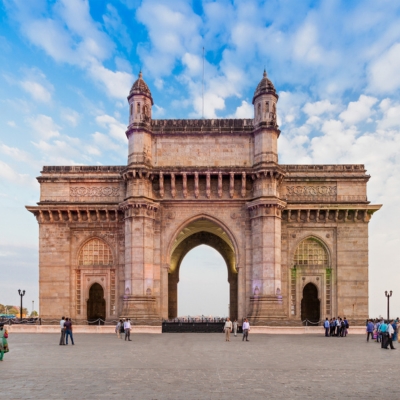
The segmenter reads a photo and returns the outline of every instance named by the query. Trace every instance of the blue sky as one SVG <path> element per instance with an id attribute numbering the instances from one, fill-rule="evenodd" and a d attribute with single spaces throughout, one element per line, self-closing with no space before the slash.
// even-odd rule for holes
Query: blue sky
<path id="1" fill-rule="evenodd" d="M 155 118 L 193 118 L 201 116 L 202 47 L 205 46 L 205 117 L 252 117 L 252 95 L 265 67 L 279 93 L 278 114 L 282 133 L 279 140 L 280 163 L 364 163 L 372 177 L 369 184 L 369 201 L 385 205 L 373 218 L 370 227 L 370 308 L 373 315 L 383 314 L 385 305 L 384 290 L 392 289 L 394 309 L 400 314 L 400 292 L 396 295 L 395 283 L 400 284 L 399 236 L 400 214 L 397 210 L 400 198 L 400 98 L 400 3 L 391 1 L 197 1 L 161 1 L 149 0 L 93 1 L 70 0 L 48 1 L 4 0 L 0 5 L 0 260 L 2 278 L 0 282 L 0 303 L 18 303 L 17 289 L 21 286 L 37 301 L 37 223 L 23 207 L 39 200 L 39 188 L 35 179 L 43 165 L 88 164 L 125 164 L 127 153 L 125 131 L 128 110 L 126 96 L 140 69 L 153 94 Z"/>

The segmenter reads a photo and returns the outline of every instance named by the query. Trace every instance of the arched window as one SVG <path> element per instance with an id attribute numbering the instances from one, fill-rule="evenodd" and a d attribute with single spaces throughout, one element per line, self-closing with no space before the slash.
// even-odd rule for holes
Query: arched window
<path id="1" fill-rule="evenodd" d="M 133 106 L 131 103 L 130 108 L 130 114 L 132 117 L 133 111 Z"/>
<path id="2" fill-rule="evenodd" d="M 269 113 L 270 109 L 269 111 L 269 101 L 266 101 L 265 108 L 266 113 Z"/>
<path id="3" fill-rule="evenodd" d="M 328 255 L 326 249 L 322 246 L 320 242 L 313 238 L 307 238 L 300 243 L 297 248 L 294 257 L 294 263 L 296 267 L 307 266 L 313 267 L 313 266 L 317 267 L 328 268 L 329 266 L 329 262 Z"/>
<path id="4" fill-rule="evenodd" d="M 137 104 L 137 113 L 140 114 L 140 110 L 141 106 L 139 101 Z"/>
<path id="5" fill-rule="evenodd" d="M 260 103 L 258 104 L 257 113 L 258 117 L 260 117 L 261 113 L 261 104 Z"/>
<path id="6" fill-rule="evenodd" d="M 112 253 L 110 247 L 106 243 L 99 239 L 95 238 L 90 240 L 84 245 L 79 254 L 78 261 L 79 265 L 113 265 L 113 260 Z"/>

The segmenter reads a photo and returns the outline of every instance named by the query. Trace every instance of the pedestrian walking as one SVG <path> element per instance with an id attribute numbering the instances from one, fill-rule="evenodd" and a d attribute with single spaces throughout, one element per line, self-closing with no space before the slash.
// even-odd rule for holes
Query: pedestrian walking
<path id="1" fill-rule="evenodd" d="M 230 341 L 230 334 L 232 330 L 232 322 L 231 322 L 229 317 L 228 317 L 225 322 L 224 328 L 225 334 L 225 339 L 226 341 Z"/>
<path id="2" fill-rule="evenodd" d="M 235 338 L 237 336 L 238 324 L 237 319 L 235 319 L 233 323 L 233 330 Z"/>
<path id="3" fill-rule="evenodd" d="M 330 321 L 330 335 L 331 337 L 335 336 L 335 317 L 333 317 Z"/>
<path id="4" fill-rule="evenodd" d="M 4 328 L 4 324 L 2 323 L 0 323 L 0 361 L 3 361 L 4 354 L 8 352 L 9 351 L 8 342 L 8 331 Z"/>
<path id="5" fill-rule="evenodd" d="M 369 320 L 368 320 L 366 328 L 367 336 L 367 342 L 369 342 L 369 338 L 371 335 L 371 339 L 373 339 L 374 325 L 371 319 Z"/>
<path id="6" fill-rule="evenodd" d="M 346 337 L 348 333 L 349 324 L 347 319 L 348 318 L 344 317 L 343 324 L 344 324 L 344 328 L 342 334 L 342 336 Z"/>
<path id="7" fill-rule="evenodd" d="M 325 337 L 329 337 L 330 325 L 328 318 L 327 317 L 325 321 L 324 321 Z"/>
<path id="8" fill-rule="evenodd" d="M 116 335 L 117 333 L 117 338 L 120 339 L 121 337 L 121 326 L 123 326 L 123 322 L 122 319 L 120 319 L 117 324 L 115 329 Z"/>
<path id="9" fill-rule="evenodd" d="M 71 340 L 71 344 L 74 345 L 74 343 L 72 331 L 72 323 L 71 318 L 66 317 L 64 325 L 65 329 L 65 333 L 66 345 L 68 345 L 68 336 L 70 336 Z"/>
<path id="10" fill-rule="evenodd" d="M 392 325 L 393 324 L 393 320 L 389 320 L 391 321 L 388 321 L 387 330 L 387 342 L 385 347 L 383 348 L 388 349 L 388 346 L 390 346 L 390 349 L 395 349 L 393 345 L 393 341 L 394 329 Z"/>
<path id="11" fill-rule="evenodd" d="M 242 341 L 244 341 L 246 338 L 246 341 L 250 341 L 248 339 L 248 335 L 250 331 L 250 325 L 247 318 L 246 318 L 243 323 L 242 330 L 243 328 L 243 337 Z"/>
<path id="12" fill-rule="evenodd" d="M 125 338 L 125 342 L 128 338 L 128 341 L 131 341 L 130 337 L 131 325 L 130 319 L 126 319 L 128 320 L 125 320 L 124 324 Z"/>
<path id="13" fill-rule="evenodd" d="M 65 317 L 63 316 L 60 321 L 61 336 L 60 339 L 59 345 L 65 345 L 65 325 L 64 327 L 65 321 Z"/>

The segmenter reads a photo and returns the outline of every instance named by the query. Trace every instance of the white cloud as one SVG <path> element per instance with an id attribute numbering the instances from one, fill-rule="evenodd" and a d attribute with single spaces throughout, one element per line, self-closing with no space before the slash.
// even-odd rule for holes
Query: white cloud
<path id="1" fill-rule="evenodd" d="M 371 91 L 381 93 L 391 93 L 400 88 L 400 43 L 395 43 L 379 58 L 371 64 L 369 75 L 369 85 Z"/>
<path id="2" fill-rule="evenodd" d="M 127 139 L 125 133 L 126 129 L 126 125 L 120 122 L 115 118 L 109 115 L 104 114 L 96 117 L 96 121 L 99 125 L 108 129 L 108 135 L 122 143 L 127 144 Z"/>
<path id="3" fill-rule="evenodd" d="M 254 106 L 250 103 L 249 103 L 244 100 L 241 103 L 241 105 L 237 107 L 235 113 L 232 115 L 227 117 L 232 118 L 253 118 L 254 116 Z"/>
<path id="4" fill-rule="evenodd" d="M 330 113 L 337 110 L 337 105 L 333 104 L 328 100 L 321 100 L 323 101 L 318 101 L 313 103 L 307 102 L 302 109 L 308 116 L 319 116 L 326 113 Z"/>
<path id="5" fill-rule="evenodd" d="M 339 116 L 345 123 L 351 125 L 367 119 L 374 114 L 374 110 L 371 109 L 373 105 L 377 102 L 376 98 L 364 95 L 360 95 L 359 100 L 355 102 L 350 102 L 346 110 L 342 112 Z"/>
<path id="6" fill-rule="evenodd" d="M 67 123 L 73 127 L 75 127 L 77 126 L 80 119 L 80 115 L 77 111 L 67 108 L 66 108 L 62 110 L 61 114 L 61 118 L 67 122 Z"/>
<path id="7" fill-rule="evenodd" d="M 31 187 L 35 187 L 36 189 L 37 184 L 36 180 L 28 175 L 29 174 L 21 174 L 17 172 L 8 164 L 0 160 L 0 178 L 1 178 L 12 183 L 14 183 L 20 185 L 28 185 Z"/>
<path id="8" fill-rule="evenodd" d="M 38 133 L 41 139 L 47 140 L 53 137 L 56 137 L 60 135 L 59 131 L 60 127 L 56 124 L 50 116 L 40 114 L 35 117 L 28 118 L 28 122 L 33 129 Z"/>
<path id="9" fill-rule="evenodd" d="M 12 121 L 7 121 L 7 125 L 9 125 L 11 127 L 16 127 L 16 125 L 15 121 L 10 120 Z"/>
<path id="10" fill-rule="evenodd" d="M 22 81 L 21 84 L 22 88 L 27 92 L 36 100 L 44 102 L 49 102 L 51 99 L 51 93 L 42 85 L 36 82 L 30 81 Z"/>

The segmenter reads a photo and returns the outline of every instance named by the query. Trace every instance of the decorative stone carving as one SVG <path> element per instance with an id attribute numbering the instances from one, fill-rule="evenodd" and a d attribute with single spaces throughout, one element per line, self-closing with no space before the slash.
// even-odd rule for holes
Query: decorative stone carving
<path id="1" fill-rule="evenodd" d="M 70 196 L 73 197 L 118 197 L 119 195 L 119 187 L 84 187 L 80 186 L 82 187 L 70 187 Z"/>
<path id="2" fill-rule="evenodd" d="M 286 186 L 288 196 L 336 196 L 337 192 L 337 186 Z"/>

